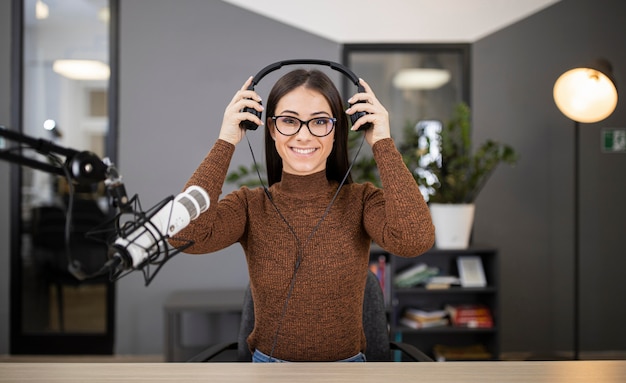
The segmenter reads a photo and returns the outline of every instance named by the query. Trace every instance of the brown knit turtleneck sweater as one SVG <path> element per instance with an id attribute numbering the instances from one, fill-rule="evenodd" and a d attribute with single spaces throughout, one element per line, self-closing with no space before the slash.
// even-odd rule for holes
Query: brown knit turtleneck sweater
<path id="1" fill-rule="evenodd" d="M 369 184 L 345 184 L 324 220 L 320 221 L 338 187 L 336 182 L 326 180 L 325 171 L 306 176 L 299 176 L 283 173 L 281 182 L 272 185 L 269 190 L 275 207 L 261 188 L 251 189 L 244 187 L 227 195 L 217 203 L 234 149 L 231 144 L 219 139 L 185 186 L 197 185 L 206 189 L 211 199 L 210 208 L 176 236 L 196 241 L 186 252 L 198 254 L 210 253 L 240 242 L 246 255 L 255 310 L 255 328 L 248 340 L 251 350 L 257 349 L 276 358 L 294 361 L 334 361 L 350 357 L 365 350 L 366 345 L 362 325 L 362 303 L 369 258 L 369 248 L 372 240 L 392 254 L 408 257 L 422 254 L 434 244 L 434 229 L 427 206 L 416 184 L 391 139 L 378 141 L 372 148 L 378 166 L 384 191 Z M 294 276 L 297 258 L 302 260 Z M 294 287 L 289 295 L 292 279 Z"/>

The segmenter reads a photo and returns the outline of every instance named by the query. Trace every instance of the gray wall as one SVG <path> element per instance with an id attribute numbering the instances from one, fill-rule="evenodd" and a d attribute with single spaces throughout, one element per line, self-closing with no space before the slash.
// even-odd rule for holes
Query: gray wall
<path id="1" fill-rule="evenodd" d="M 622 21 L 626 11 L 626 3 L 620 0 L 565 0 L 533 16 L 473 44 L 472 95 L 476 139 L 491 137 L 512 143 L 521 154 L 521 160 L 515 168 L 500 168 L 477 201 L 475 239 L 479 242 L 493 244 L 501 250 L 502 321 L 502 350 L 509 351 L 553 352 L 571 349 L 573 336 L 572 318 L 573 284 L 573 184 L 574 158 L 573 123 L 559 112 L 552 98 L 552 88 L 559 75 L 567 70 L 603 56 L 612 62 L 619 87 L 624 88 L 626 77 L 626 24 Z M 626 350 L 626 338 L 622 334 L 622 320 L 626 314 L 626 302 L 615 295 L 624 293 L 623 275 L 626 265 L 624 245 L 626 208 L 626 154 L 602 154 L 600 148 L 601 128 L 626 126 L 626 104 L 621 100 L 612 116 L 597 124 L 581 124 L 580 178 L 581 264 L 581 350 Z"/>
<path id="2" fill-rule="evenodd" d="M 603 55 L 612 61 L 622 86 L 626 78 L 625 26 L 619 18 L 626 10 L 622 0 L 564 0 L 542 12 L 473 44 L 472 76 L 475 137 L 480 140 L 490 137 L 511 143 L 521 153 L 521 161 L 513 168 L 500 167 L 479 198 L 474 237 L 476 242 L 498 247 L 501 253 L 502 321 L 502 351 L 547 352 L 571 348 L 572 244 L 572 125 L 555 107 L 551 97 L 552 86 L 559 74 L 573 66 Z M 150 207 L 169 194 L 176 194 L 216 139 L 224 107 L 244 80 L 268 63 L 287 58 L 316 57 L 339 61 L 341 46 L 218 1 L 187 0 L 184 4 L 165 0 L 121 1 L 120 147 L 118 165 L 130 194 L 139 193 L 144 207 Z M 587 349 L 626 350 L 618 319 L 624 317 L 623 288 L 617 284 L 625 267 L 624 251 L 615 238 L 624 238 L 624 194 L 625 155 L 600 155 L 598 133 L 603 126 L 626 126 L 626 108 L 622 101 L 614 115 L 602 123 L 584 126 L 581 169 L 583 202 L 581 206 L 583 277 L 583 347 Z M 202 256 L 179 255 L 168 263 L 147 289 L 137 272 L 118 282 L 116 352 L 120 354 L 161 354 L 163 343 L 162 304 L 170 291 L 185 288 L 224 288 L 242 286 L 247 282 L 247 271 L 241 250 L 236 245 L 217 254 Z M 8 351 L 8 290 L 9 218 L 7 213 L 0 215 L 0 353 Z M 9 57 L 0 57 L 0 123 L 9 122 L 10 97 L 8 93 Z M 5 2 L 0 2 L 0 47 L 9 52 L 10 13 Z M 9 212 L 8 165 L 0 162 L 0 209 Z M 236 151 L 234 164 L 248 164 L 251 160 L 245 141 Z M 260 132 L 249 134 L 258 158 L 262 156 Z M 264 98 L 273 79 L 269 77 L 257 88 Z"/>
<path id="3" fill-rule="evenodd" d="M 8 354 L 9 346 L 8 342 L 9 334 L 9 283 L 10 245 L 10 229 L 9 225 L 10 217 L 9 213 L 10 209 L 10 165 L 0 160 L 0 213 L 0 248 L 0 354 Z M 0 1 L 0 52 L 5 53 L 0 55 L 0 125 L 10 126 L 10 81 L 11 39 L 11 7 L 9 1 Z"/>

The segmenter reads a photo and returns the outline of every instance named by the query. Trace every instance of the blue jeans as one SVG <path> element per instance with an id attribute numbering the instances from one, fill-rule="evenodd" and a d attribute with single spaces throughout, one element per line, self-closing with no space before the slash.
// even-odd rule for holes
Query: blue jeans
<path id="1" fill-rule="evenodd" d="M 252 357 L 252 363 L 288 363 L 290 362 L 272 357 L 271 357 L 258 350 L 255 350 Z M 359 352 L 358 354 L 352 357 L 345 359 L 337 361 L 338 362 L 365 362 L 366 360 L 364 353 Z"/>

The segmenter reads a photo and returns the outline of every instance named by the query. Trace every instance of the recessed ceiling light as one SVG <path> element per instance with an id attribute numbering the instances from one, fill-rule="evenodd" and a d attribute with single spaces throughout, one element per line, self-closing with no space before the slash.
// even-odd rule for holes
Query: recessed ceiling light
<path id="1" fill-rule="evenodd" d="M 396 88 L 406 90 L 421 90 L 436 89 L 446 84 L 450 80 L 451 76 L 449 71 L 444 69 L 422 68 L 412 68 L 408 69 L 402 69 L 393 77 L 393 84 Z"/>
<path id="2" fill-rule="evenodd" d="M 53 64 L 53 70 L 57 73 L 68 78 L 78 80 L 107 80 L 110 75 L 110 69 L 108 65 L 98 60 L 56 60 Z"/>

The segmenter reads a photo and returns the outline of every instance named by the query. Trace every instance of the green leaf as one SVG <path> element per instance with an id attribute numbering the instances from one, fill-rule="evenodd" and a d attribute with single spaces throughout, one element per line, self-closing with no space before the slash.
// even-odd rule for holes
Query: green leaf
<path id="1" fill-rule="evenodd" d="M 415 124 L 407 123 L 405 131 L 404 143 L 399 146 L 404 162 L 411 171 L 415 179 L 431 202 L 448 203 L 472 203 L 478 195 L 499 164 L 503 162 L 511 165 L 517 163 L 518 157 L 513 147 L 489 139 L 472 152 L 471 129 L 471 112 L 469 106 L 462 102 L 455 107 L 452 117 L 443 127 L 440 137 L 441 164 L 431 163 L 425 166 L 421 165 L 422 159 L 430 152 L 431 146 L 436 144 L 436 140 L 420 137 L 416 131 Z"/>

